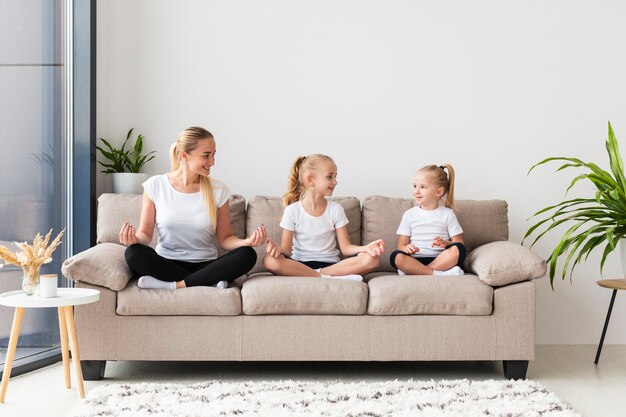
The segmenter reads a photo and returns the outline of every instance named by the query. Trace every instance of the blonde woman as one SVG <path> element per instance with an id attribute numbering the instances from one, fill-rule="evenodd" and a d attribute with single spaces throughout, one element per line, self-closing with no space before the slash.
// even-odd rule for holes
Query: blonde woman
<path id="1" fill-rule="evenodd" d="M 143 184 L 144 189 L 140 222 L 138 229 L 127 223 L 121 229 L 119 235 L 120 243 L 127 246 L 125 257 L 130 269 L 139 277 L 138 286 L 145 289 L 175 289 L 196 286 L 215 286 L 225 288 L 229 282 L 248 272 L 256 263 L 256 254 L 252 247 L 265 244 L 267 237 L 265 228 L 261 225 L 247 239 L 240 239 L 233 235 L 230 222 L 229 201 L 230 191 L 225 184 L 210 177 L 210 171 L 215 162 L 216 144 L 212 134 L 202 127 L 189 127 L 181 133 L 171 148 L 172 169 L 168 173 L 151 177 Z M 152 239 L 155 226 L 158 236 L 156 250 L 148 246 Z M 219 258 L 217 244 L 229 252 Z"/>

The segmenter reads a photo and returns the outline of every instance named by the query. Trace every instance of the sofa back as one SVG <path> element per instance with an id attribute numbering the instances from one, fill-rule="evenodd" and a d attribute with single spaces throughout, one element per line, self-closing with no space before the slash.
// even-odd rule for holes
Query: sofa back
<path id="1" fill-rule="evenodd" d="M 349 220 L 348 231 L 352 244 L 363 244 L 379 238 L 384 239 L 386 246 L 386 253 L 381 259 L 380 271 L 393 271 L 389 261 L 389 254 L 396 249 L 398 238 L 396 232 L 403 213 L 414 205 L 413 199 L 370 196 L 365 198 L 362 209 L 358 199 L 354 197 L 333 197 L 332 200 L 342 205 Z M 508 204 L 502 200 L 457 200 L 455 211 L 460 224 L 464 231 L 464 240 L 468 251 L 486 243 L 508 240 Z M 236 236 L 243 238 L 261 224 L 265 225 L 269 238 L 280 244 L 282 232 L 279 226 L 283 210 L 282 200 L 278 197 L 254 196 L 246 208 L 244 198 L 239 195 L 232 195 L 229 200 L 230 206 L 231 225 Z M 140 218 L 142 195 L 118 194 L 102 194 L 98 199 L 97 234 L 97 243 L 119 243 L 119 230 L 126 221 L 138 227 Z M 262 264 L 265 247 L 255 248 L 259 259 L 250 273 L 265 271 Z M 154 233 L 151 247 L 156 245 L 157 234 Z"/>
<path id="2" fill-rule="evenodd" d="M 456 200 L 454 211 L 464 232 L 463 237 L 468 252 L 479 246 L 490 242 L 508 240 L 508 216 L 507 203 L 502 200 Z M 381 257 L 380 271 L 393 271 L 389 261 L 389 254 L 397 248 L 398 236 L 396 232 L 404 212 L 414 206 L 414 200 L 402 198 L 393 198 L 381 196 L 369 196 L 363 201 L 362 230 L 362 243 L 364 244 L 380 238 L 385 241 L 386 256 Z"/>

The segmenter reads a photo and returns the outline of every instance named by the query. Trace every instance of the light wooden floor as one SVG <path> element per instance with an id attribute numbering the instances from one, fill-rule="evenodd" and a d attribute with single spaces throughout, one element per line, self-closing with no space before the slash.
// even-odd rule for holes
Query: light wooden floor
<path id="1" fill-rule="evenodd" d="M 393 379 L 498 379 L 502 378 L 501 363 L 479 362 L 375 363 L 218 363 L 178 362 L 109 362 L 104 380 L 96 382 L 85 382 L 86 393 L 99 384 L 130 382 L 167 382 L 190 383 L 215 379 L 231 381 L 244 380 L 294 379 L 307 380 L 328 380 L 341 379 L 347 381 L 358 380 L 379 381 Z M 536 360 L 530 364 L 528 377 L 545 385 L 584 416 L 593 417 L 626 417 L 626 345 L 608 345 L 604 347 L 599 366 L 593 364 L 596 345 L 539 345 L 536 350 Z M 68 390 L 63 387 L 63 372 L 61 364 L 57 364 L 11 379 L 5 404 L 0 404 L 0 416 L 6 417 L 43 416 L 67 416 L 79 403 L 75 388 Z"/>

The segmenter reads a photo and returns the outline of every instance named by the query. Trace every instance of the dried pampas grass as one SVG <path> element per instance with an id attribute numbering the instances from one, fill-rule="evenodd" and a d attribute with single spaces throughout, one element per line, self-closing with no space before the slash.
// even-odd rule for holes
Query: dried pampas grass
<path id="1" fill-rule="evenodd" d="M 52 235 L 53 229 L 49 231 L 44 238 L 38 233 L 33 241 L 32 245 L 25 242 L 14 242 L 19 250 L 13 251 L 6 247 L 0 245 L 0 258 L 7 264 L 11 264 L 22 267 L 25 274 L 29 275 L 34 271 L 38 271 L 42 265 L 52 261 L 52 254 L 58 245 L 62 243 L 61 239 L 65 230 L 64 228 L 51 243 L 50 239 Z M 3 265 L 0 262 L 0 269 Z"/>

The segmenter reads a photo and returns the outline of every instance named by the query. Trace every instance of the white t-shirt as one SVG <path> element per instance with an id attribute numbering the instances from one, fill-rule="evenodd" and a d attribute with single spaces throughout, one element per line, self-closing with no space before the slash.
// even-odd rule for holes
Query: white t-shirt
<path id="1" fill-rule="evenodd" d="M 328 201 L 325 213 L 318 217 L 309 215 L 299 201 L 286 207 L 280 223 L 281 228 L 294 232 L 292 251 L 292 259 L 300 261 L 314 261 L 334 263 L 339 261 L 339 251 L 336 247 L 336 234 L 335 230 L 349 223 L 342 206 L 336 202 Z"/>
<path id="2" fill-rule="evenodd" d="M 156 210 L 156 226 L 158 237 L 156 252 L 165 258 L 190 262 L 201 262 L 218 258 L 217 243 L 213 231 L 212 222 L 201 191 L 194 193 L 182 193 L 174 189 L 166 174 L 151 177 L 143 183 L 144 189 L 150 199 L 154 202 Z M 226 185 L 220 181 L 211 179 L 216 206 L 221 208 L 228 200 L 231 192 Z"/>
<path id="3" fill-rule="evenodd" d="M 411 256 L 417 257 L 436 257 L 446 248 L 438 247 L 432 247 L 434 239 L 438 236 L 446 240 L 450 240 L 450 238 L 462 233 L 464 233 L 452 209 L 440 205 L 437 209 L 431 210 L 424 210 L 417 206 L 406 211 L 403 216 L 397 231 L 397 235 L 410 236 L 410 242 L 421 250 Z"/>

